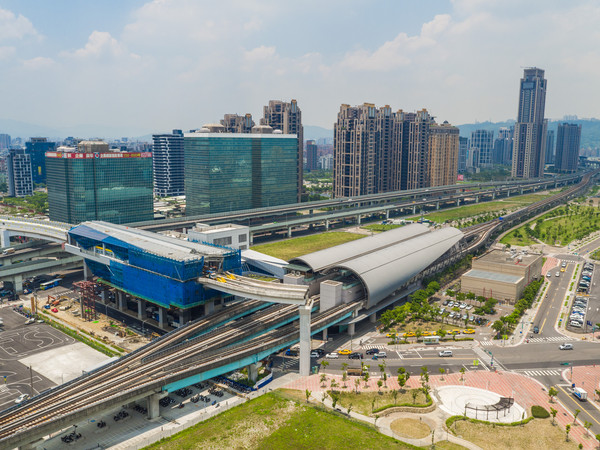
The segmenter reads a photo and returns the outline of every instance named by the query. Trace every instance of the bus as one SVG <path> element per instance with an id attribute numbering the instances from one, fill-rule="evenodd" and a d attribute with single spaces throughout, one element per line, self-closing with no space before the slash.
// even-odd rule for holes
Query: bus
<path id="1" fill-rule="evenodd" d="M 62 279 L 56 279 L 43 283 L 40 284 L 40 290 L 45 290 L 58 286 L 61 280 Z"/>

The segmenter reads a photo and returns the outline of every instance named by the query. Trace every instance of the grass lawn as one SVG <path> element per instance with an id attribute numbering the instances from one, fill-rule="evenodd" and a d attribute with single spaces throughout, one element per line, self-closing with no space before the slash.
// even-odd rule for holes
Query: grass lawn
<path id="1" fill-rule="evenodd" d="M 362 226 L 361 228 L 376 232 L 380 232 L 387 231 L 404 226 L 400 224 L 373 224 L 371 225 Z"/>
<path id="2" fill-rule="evenodd" d="M 390 426 L 393 431 L 397 434 L 404 437 L 413 438 L 418 439 L 427 437 L 431 434 L 431 430 L 429 426 L 421 421 L 416 419 L 408 418 L 401 418 L 393 421 Z"/>
<path id="3" fill-rule="evenodd" d="M 300 402 L 280 391 L 275 391 L 236 407 L 206 421 L 189 428 L 168 439 L 147 447 L 149 449 L 173 450 L 188 449 L 316 449 L 360 448 L 379 449 L 408 449 L 415 448 L 379 433 L 372 427 L 346 418 L 317 406 Z"/>
<path id="4" fill-rule="evenodd" d="M 346 232 L 328 232 L 319 234 L 300 237 L 278 242 L 253 246 L 251 249 L 288 261 L 293 258 L 313 252 L 365 237 L 365 235 Z"/>
<path id="5" fill-rule="evenodd" d="M 505 244 L 509 244 L 512 246 L 525 246 L 537 244 L 538 242 L 531 238 L 526 234 L 525 227 L 530 225 L 526 224 L 518 228 L 505 235 L 500 241 L 500 243 Z"/>
<path id="6" fill-rule="evenodd" d="M 482 214 L 491 213 L 507 209 L 511 209 L 523 205 L 510 199 L 504 201 L 494 201 L 468 205 L 444 211 L 439 211 L 425 215 L 424 217 L 438 223 L 466 218 Z"/>
<path id="7" fill-rule="evenodd" d="M 447 450 L 466 450 L 467 448 L 457 444 L 447 441 L 440 441 L 435 443 L 435 447 L 436 449 Z"/>
<path id="8" fill-rule="evenodd" d="M 373 400 L 375 400 L 375 409 L 394 404 L 394 401 L 390 391 L 382 387 L 381 394 L 374 392 L 364 392 L 360 390 L 358 394 L 352 391 L 355 387 L 354 382 L 355 377 L 351 377 L 347 383 L 347 390 L 353 392 L 340 392 L 340 399 L 338 404 L 345 408 L 352 404 L 352 410 L 365 415 L 371 415 L 373 408 Z M 407 389 L 404 393 L 399 393 L 397 397 L 397 404 L 413 404 L 411 390 Z M 419 390 L 416 400 L 416 404 L 421 405 L 426 403 L 425 395 Z M 370 371 L 378 370 L 377 361 L 373 361 L 374 364 L 370 364 Z M 361 388 L 365 382 L 361 380 Z"/>
<path id="9" fill-rule="evenodd" d="M 465 421 L 457 421 L 452 427 L 456 434 L 469 441 L 487 450 L 502 449 L 512 449 L 516 450 L 527 449 L 543 449 L 564 450 L 577 448 L 575 441 L 570 437 L 570 442 L 566 442 L 564 428 L 557 425 L 552 425 L 551 419 L 535 419 L 523 426 L 494 426 L 486 424 L 478 424 Z"/>

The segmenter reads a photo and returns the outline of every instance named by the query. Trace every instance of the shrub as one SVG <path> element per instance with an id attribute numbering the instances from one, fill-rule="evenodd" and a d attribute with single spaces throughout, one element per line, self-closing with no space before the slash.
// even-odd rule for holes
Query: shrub
<path id="1" fill-rule="evenodd" d="M 538 405 L 533 405 L 531 408 L 531 413 L 534 418 L 538 418 L 543 419 L 548 418 L 550 415 L 548 411 L 543 407 Z"/>

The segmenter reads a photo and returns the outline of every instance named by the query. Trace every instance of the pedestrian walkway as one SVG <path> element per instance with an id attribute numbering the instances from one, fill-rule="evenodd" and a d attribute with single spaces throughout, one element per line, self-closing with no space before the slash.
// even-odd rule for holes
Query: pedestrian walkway
<path id="1" fill-rule="evenodd" d="M 555 268 L 559 265 L 559 261 L 557 258 L 551 257 L 547 257 L 547 258 L 543 266 L 541 271 L 542 275 L 546 276 L 547 272 L 551 269 Z"/>
<path id="2" fill-rule="evenodd" d="M 375 349 L 380 349 L 378 350 L 389 352 L 390 350 L 386 345 L 368 344 L 364 344 L 360 347 L 364 350 Z"/>
<path id="3" fill-rule="evenodd" d="M 491 341 L 479 341 L 480 345 L 483 346 L 493 346 L 495 345 L 493 341 L 489 340 Z"/>
<path id="4" fill-rule="evenodd" d="M 542 376 L 558 376 L 562 375 L 560 370 L 548 369 L 529 369 L 525 370 L 523 369 L 521 370 L 517 370 L 516 372 L 524 374 L 531 377 Z"/>
<path id="5" fill-rule="evenodd" d="M 529 339 L 529 343 L 538 343 L 557 342 L 561 342 L 577 340 L 575 338 L 568 336 L 555 336 L 553 337 L 539 337 L 531 338 Z"/>

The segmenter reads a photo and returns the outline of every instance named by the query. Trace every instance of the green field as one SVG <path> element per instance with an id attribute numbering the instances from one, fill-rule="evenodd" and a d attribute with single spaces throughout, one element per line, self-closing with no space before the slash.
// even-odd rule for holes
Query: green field
<path id="1" fill-rule="evenodd" d="M 293 258 L 313 252 L 365 237 L 364 235 L 346 232 L 329 232 L 313 235 L 300 237 L 278 242 L 254 246 L 250 249 L 257 251 L 288 261 Z"/>
<path id="2" fill-rule="evenodd" d="M 565 246 L 574 240 L 581 239 L 595 231 L 600 230 L 600 209 L 594 207 L 569 204 L 553 210 L 537 219 L 529 222 L 508 234 L 500 242 L 512 245 L 529 245 L 536 242 L 534 238 L 538 239 L 543 242 L 550 245 Z"/>
<path id="3" fill-rule="evenodd" d="M 401 227 L 404 225 L 396 224 L 374 224 L 370 225 L 362 226 L 361 228 L 369 230 L 375 232 L 382 232 L 391 230 L 397 228 Z"/>
<path id="4" fill-rule="evenodd" d="M 443 223 L 447 221 L 459 220 L 483 214 L 497 213 L 503 210 L 512 210 L 517 209 L 544 199 L 555 194 L 548 193 L 546 194 L 529 194 L 521 196 L 510 197 L 500 201 L 494 201 L 468 205 L 448 210 L 431 213 L 424 217 L 438 223 Z"/>
<path id="5" fill-rule="evenodd" d="M 289 396 L 284 391 L 275 391 L 240 405 L 206 421 L 189 428 L 169 438 L 147 447 L 149 449 L 173 450 L 188 449 L 328 449 L 352 448 L 363 449 L 412 449 L 416 448 L 381 434 L 371 427 L 362 423 L 351 420 L 318 406 L 297 399 L 298 394 Z"/>

